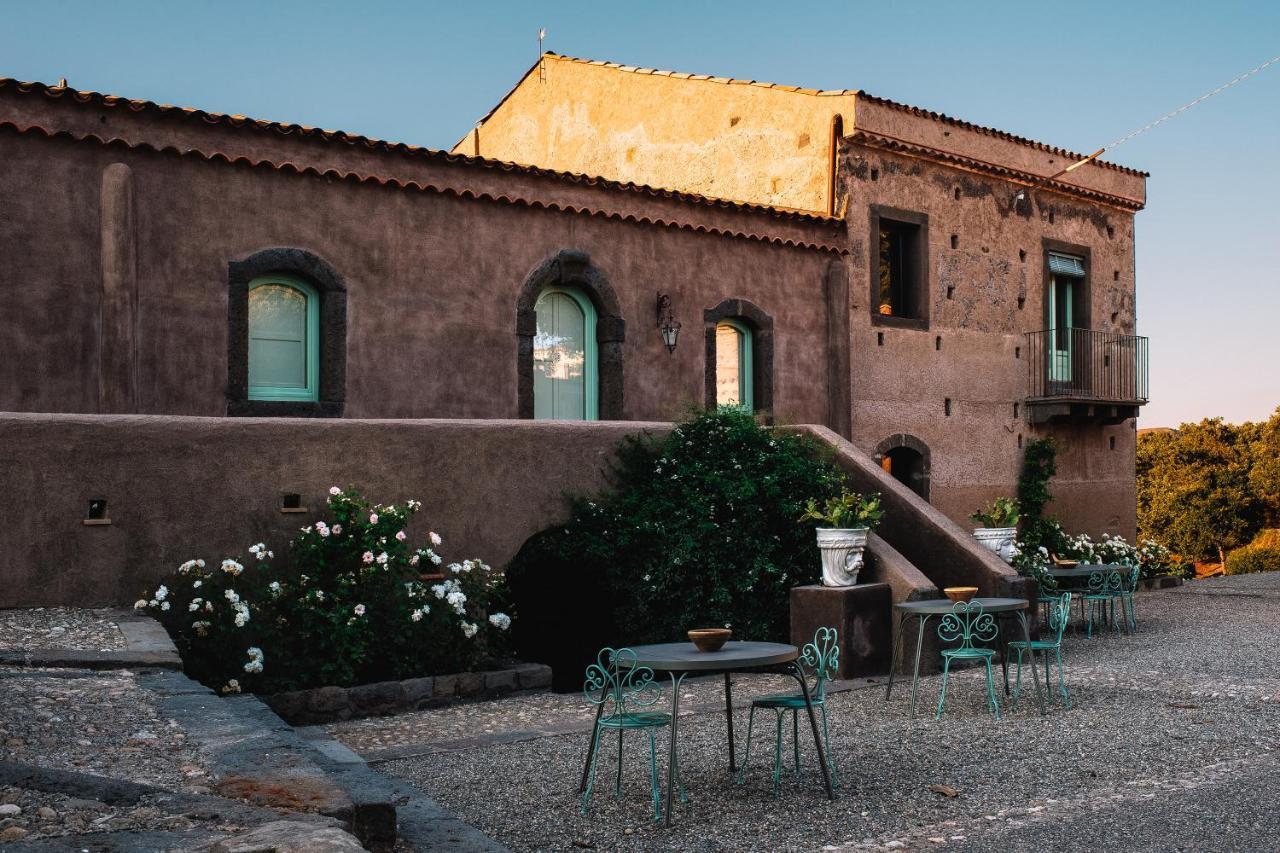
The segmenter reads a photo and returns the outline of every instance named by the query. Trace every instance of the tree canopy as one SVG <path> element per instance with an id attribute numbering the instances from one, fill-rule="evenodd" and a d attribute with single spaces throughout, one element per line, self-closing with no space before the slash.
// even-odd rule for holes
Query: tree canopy
<path id="1" fill-rule="evenodd" d="M 1177 431 L 1148 433 L 1139 437 L 1137 452 L 1137 508 L 1140 535 L 1160 540 L 1187 559 L 1222 559 L 1226 551 L 1249 542 L 1262 528 L 1275 527 L 1280 519 L 1280 407 L 1267 422 L 1233 425 L 1216 418 L 1181 426 Z"/>

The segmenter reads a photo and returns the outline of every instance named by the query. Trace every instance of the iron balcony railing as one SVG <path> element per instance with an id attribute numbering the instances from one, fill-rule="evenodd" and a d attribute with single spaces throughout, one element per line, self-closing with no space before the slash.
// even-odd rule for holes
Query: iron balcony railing
<path id="1" fill-rule="evenodd" d="M 1079 328 L 1060 328 L 1027 333 L 1029 381 L 1028 396 L 1030 400 L 1083 400 L 1141 404 L 1148 402 L 1148 338 L 1141 336 L 1125 335 Z"/>

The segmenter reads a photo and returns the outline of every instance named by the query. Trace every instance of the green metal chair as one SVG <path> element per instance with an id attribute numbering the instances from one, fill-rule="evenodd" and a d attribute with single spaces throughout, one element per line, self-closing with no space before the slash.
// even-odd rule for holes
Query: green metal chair
<path id="1" fill-rule="evenodd" d="M 828 722 L 825 706 L 825 683 L 834 677 L 839 668 L 839 649 L 837 628 L 819 627 L 815 633 L 813 641 L 803 647 L 798 662 L 805 678 L 814 677 L 815 685 L 810 695 L 812 705 L 821 716 L 823 742 L 833 787 L 839 786 L 838 774 L 830 745 Z M 805 711 L 805 697 L 799 693 L 760 697 L 752 701 L 749 717 L 746 754 L 737 778 L 738 784 L 743 784 L 750 756 L 754 718 L 756 710 L 771 710 L 775 712 L 775 739 L 773 785 L 774 795 L 779 793 L 782 765 L 783 718 L 787 711 L 791 711 L 794 755 L 794 773 L 798 778 L 800 766 L 798 713 Z"/>
<path id="2" fill-rule="evenodd" d="M 960 642 L 959 646 L 942 650 L 944 665 L 943 677 L 935 719 L 940 719 L 945 700 L 950 664 L 956 660 L 980 660 L 985 664 L 988 704 L 996 719 L 1001 718 L 992 671 L 992 660 L 996 653 L 992 648 L 976 646 L 973 641 L 992 642 L 999 636 L 998 626 L 993 616 L 985 612 L 980 603 L 960 601 L 954 604 L 951 612 L 944 614 L 937 630 L 938 637 L 945 642 Z"/>
<path id="3" fill-rule="evenodd" d="M 656 730 L 670 726 L 671 714 L 641 710 L 653 705 L 662 697 L 651 668 L 636 665 L 636 654 L 630 649 L 606 648 L 600 651 L 596 662 L 587 668 L 583 692 L 587 699 L 599 708 L 591 742 L 586 782 L 581 798 L 581 813 L 586 816 L 595 780 L 595 772 L 601 738 L 604 730 L 616 730 L 618 734 L 618 753 L 614 796 L 621 796 L 622 778 L 623 733 L 629 730 L 645 731 L 649 736 L 651 773 L 651 791 L 656 820 L 662 819 L 656 755 Z M 681 786 L 682 801 L 687 799 Z"/>
<path id="4" fill-rule="evenodd" d="M 1042 603 L 1048 605 L 1049 616 L 1046 622 L 1050 639 L 1033 640 L 1029 642 L 1024 640 L 1013 641 L 1009 643 L 1009 648 L 1017 652 L 1015 698 L 1020 697 L 1023 654 L 1029 655 L 1032 672 L 1032 677 L 1036 677 L 1035 653 L 1040 652 L 1044 661 L 1046 682 L 1046 692 L 1051 692 L 1049 670 L 1049 653 L 1052 652 L 1056 660 L 1058 672 L 1059 689 L 1064 701 L 1065 707 L 1070 708 L 1071 702 L 1065 682 L 1064 667 L 1061 651 L 1064 631 L 1070 616 L 1071 592 L 1065 592 L 1045 599 Z"/>
<path id="5" fill-rule="evenodd" d="M 1126 572 L 1116 569 L 1101 569 L 1089 575 L 1087 587 L 1081 598 L 1081 615 L 1087 626 L 1087 636 L 1091 638 L 1095 614 L 1100 622 L 1110 621 L 1117 633 L 1119 629 L 1115 619 L 1115 600 L 1123 600 Z"/>
<path id="6" fill-rule="evenodd" d="M 1135 602 L 1134 597 L 1140 581 L 1141 569 L 1140 564 L 1133 564 L 1121 590 L 1120 597 L 1122 608 L 1122 614 L 1125 618 L 1130 633 L 1135 633 L 1137 629 Z"/>

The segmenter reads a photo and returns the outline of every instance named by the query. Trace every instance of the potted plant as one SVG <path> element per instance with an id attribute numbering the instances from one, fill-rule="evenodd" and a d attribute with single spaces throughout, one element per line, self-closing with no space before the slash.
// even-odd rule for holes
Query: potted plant
<path id="1" fill-rule="evenodd" d="M 856 585 L 858 574 L 863 564 L 863 555 L 869 532 L 884 517 L 879 494 L 862 495 L 845 490 L 837 497 L 828 498 L 820 509 L 817 499 L 809 499 L 800 521 L 818 521 L 816 536 L 823 567 L 823 585 L 841 587 Z"/>
<path id="2" fill-rule="evenodd" d="M 1017 553 L 1015 544 L 1020 516 L 1020 507 L 1016 499 L 1002 497 L 996 499 L 987 507 L 976 512 L 970 516 L 973 521 L 981 525 L 973 531 L 973 535 L 981 544 L 994 552 L 1004 560 L 1009 563 Z"/>

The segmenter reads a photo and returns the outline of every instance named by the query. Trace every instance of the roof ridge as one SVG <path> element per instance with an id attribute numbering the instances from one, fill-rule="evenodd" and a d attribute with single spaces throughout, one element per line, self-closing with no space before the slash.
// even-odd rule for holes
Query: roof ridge
<path id="1" fill-rule="evenodd" d="M 116 108 L 123 106 L 136 112 L 153 111 L 163 115 L 177 114 L 183 118 L 197 119 L 238 129 L 272 132 L 282 136 L 300 135 L 329 143 L 342 143 L 400 155 L 426 157 L 447 162 L 520 172 L 536 176 L 671 199 L 695 204 L 816 222 L 840 222 L 838 218 L 821 213 L 714 197 L 690 192 L 614 180 L 609 178 L 493 159 L 400 142 L 392 142 L 349 132 L 206 111 L 198 108 L 183 107 L 71 88 L 0 77 L 0 90 L 13 89 L 22 94 L 42 94 L 54 99 L 68 97 L 80 104 L 96 104 Z"/>
<path id="2" fill-rule="evenodd" d="M 1082 160 L 1086 155 L 996 128 L 977 124 L 949 116 L 943 113 L 877 96 L 860 89 L 814 89 L 759 81 L 720 77 L 709 75 L 629 66 L 609 61 L 580 58 L 546 51 L 545 55 L 572 62 L 651 76 L 662 76 L 680 79 L 743 85 L 751 85 L 808 95 L 825 96 L 854 95 L 878 104 L 1021 144 L 1025 144 L 1046 152 Z M 1092 162 L 1102 167 L 1145 178 L 1150 176 L 1148 172 L 1096 158 Z"/>

